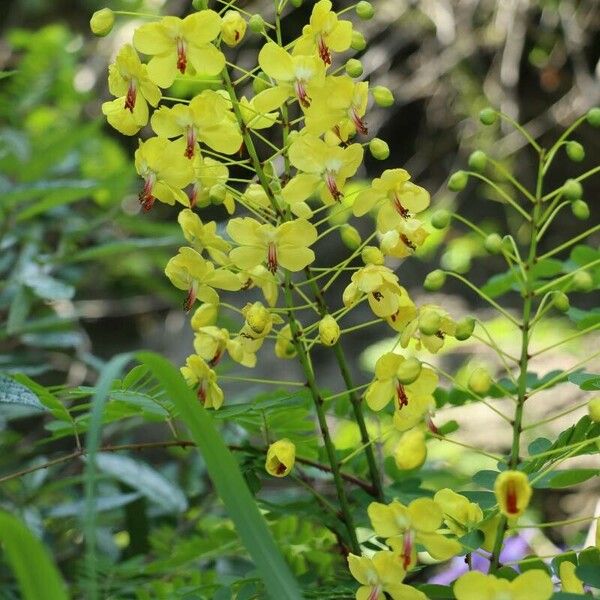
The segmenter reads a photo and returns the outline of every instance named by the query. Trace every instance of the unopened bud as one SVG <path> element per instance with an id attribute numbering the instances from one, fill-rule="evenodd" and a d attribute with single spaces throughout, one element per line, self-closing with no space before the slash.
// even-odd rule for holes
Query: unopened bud
<path id="1" fill-rule="evenodd" d="M 589 124 L 594 127 L 600 127 L 600 107 L 594 107 L 589 110 L 586 116 L 586 118 Z"/>
<path id="2" fill-rule="evenodd" d="M 442 288 L 445 282 L 446 278 L 446 274 L 442 270 L 436 269 L 428 274 L 425 279 L 423 285 L 424 289 L 428 291 L 437 291 Z"/>
<path id="3" fill-rule="evenodd" d="M 594 281 L 592 277 L 589 272 L 585 271 L 579 271 L 573 275 L 572 280 L 573 288 L 577 291 L 584 292 L 588 292 L 592 290 L 594 286 Z"/>
<path id="4" fill-rule="evenodd" d="M 422 369 L 422 363 L 417 359 L 413 357 L 409 357 L 399 365 L 396 375 L 399 382 L 404 385 L 408 385 L 416 381 L 420 374 Z"/>
<path id="5" fill-rule="evenodd" d="M 484 248 L 491 254 L 498 254 L 502 251 L 503 245 L 503 240 L 501 236 L 497 233 L 492 233 L 487 236 L 484 240 Z"/>
<path id="6" fill-rule="evenodd" d="M 569 297 L 563 292 L 556 292 L 554 296 L 553 304 L 557 310 L 564 313 L 568 311 L 570 307 Z"/>
<path id="7" fill-rule="evenodd" d="M 366 40 L 362 33 L 353 29 L 351 39 L 351 48 L 357 51 L 361 51 L 365 49 L 367 44 L 366 45 Z"/>
<path id="8" fill-rule="evenodd" d="M 482 368 L 476 368 L 471 375 L 469 379 L 468 384 L 469 389 L 476 393 L 476 394 L 483 395 L 487 394 L 492 385 L 492 381 L 491 377 L 489 373 L 486 369 Z"/>
<path id="9" fill-rule="evenodd" d="M 383 265 L 386 259 L 380 249 L 374 246 L 366 246 L 361 253 L 361 258 L 365 265 L 373 264 L 376 265 Z"/>
<path id="10" fill-rule="evenodd" d="M 354 59 L 350 59 L 346 62 L 345 69 L 346 73 L 351 77 L 355 78 L 360 77 L 363 73 L 363 68 L 362 64 L 360 60 Z"/>
<path id="11" fill-rule="evenodd" d="M 439 312 L 434 309 L 423 309 L 419 317 L 418 326 L 419 324 L 419 330 L 422 334 L 430 336 L 433 335 L 439 331 L 441 323 L 441 317 Z"/>
<path id="12" fill-rule="evenodd" d="M 487 107 L 480 111 L 479 116 L 480 122 L 485 125 L 491 125 L 495 123 L 497 119 L 497 113 L 492 107 Z"/>
<path id="13" fill-rule="evenodd" d="M 427 456 L 427 449 L 424 432 L 420 429 L 414 428 L 403 435 L 394 451 L 394 457 L 397 468 L 401 470 L 411 470 L 421 467 L 425 461 Z"/>
<path id="14" fill-rule="evenodd" d="M 93 14 L 90 20 L 90 28 L 93 34 L 100 37 L 104 37 L 110 33 L 113 27 L 115 19 L 115 14 L 110 8 L 103 8 L 93 13 Z"/>
<path id="15" fill-rule="evenodd" d="M 197 308 L 192 317 L 191 324 L 193 330 L 197 330 L 202 327 L 214 325 L 216 323 L 218 314 L 218 305 L 210 303 L 204 303 Z"/>
<path id="16" fill-rule="evenodd" d="M 469 156 L 468 163 L 469 166 L 473 171 L 480 172 L 484 171 L 487 163 L 487 156 L 484 152 L 480 150 L 476 150 Z"/>
<path id="17" fill-rule="evenodd" d="M 360 0 L 356 6 L 355 10 L 358 17 L 364 20 L 370 20 L 374 15 L 374 9 L 371 3 L 363 0 Z"/>
<path id="18" fill-rule="evenodd" d="M 585 156 L 585 151 L 583 145 L 578 142 L 574 141 L 569 141 L 566 145 L 566 152 L 568 157 L 574 162 L 580 162 L 584 160 Z"/>
<path id="19" fill-rule="evenodd" d="M 265 23 L 263 17 L 259 14 L 253 14 L 248 21 L 248 25 L 251 31 L 258 34 L 263 32 L 265 28 Z"/>
<path id="20" fill-rule="evenodd" d="M 384 160 L 388 158 L 390 154 L 390 150 L 388 144 L 383 140 L 379 138 L 373 138 L 369 144 L 369 149 L 371 154 L 375 159 L 380 160 Z"/>
<path id="21" fill-rule="evenodd" d="M 222 18 L 222 39 L 224 43 L 231 47 L 237 46 L 242 40 L 245 34 L 247 25 L 245 20 L 239 12 L 235 10 L 228 10 Z"/>
<path id="22" fill-rule="evenodd" d="M 455 331 L 454 336 L 458 341 L 464 341 L 470 338 L 473 333 L 475 326 L 475 320 L 471 317 L 467 317 L 457 322 Z"/>
<path id="23" fill-rule="evenodd" d="M 583 195 L 583 189 L 581 183 L 578 181 L 573 179 L 569 179 L 563 184 L 562 191 L 566 199 L 573 201 L 576 200 L 581 199 Z"/>
<path id="24" fill-rule="evenodd" d="M 360 234 L 356 228 L 348 224 L 341 225 L 340 232 L 341 240 L 348 249 L 353 251 L 357 249 L 360 245 L 362 241 Z"/>
<path id="25" fill-rule="evenodd" d="M 259 302 L 254 302 L 245 313 L 246 322 L 249 328 L 258 335 L 262 334 L 271 321 L 269 311 Z"/>
<path id="26" fill-rule="evenodd" d="M 319 330 L 319 338 L 322 344 L 326 346 L 333 346 L 338 340 L 340 336 L 340 329 L 338 324 L 334 318 L 330 315 L 326 315 L 319 323 L 318 332 Z"/>
<path id="27" fill-rule="evenodd" d="M 216 205 L 222 204 L 227 194 L 227 189 L 225 184 L 217 184 L 212 186 L 210 190 L 209 195 L 211 202 Z"/>
<path id="28" fill-rule="evenodd" d="M 303 0 L 289 0 L 291 5 L 297 8 L 303 5 Z"/>
<path id="29" fill-rule="evenodd" d="M 590 214 L 590 210 L 588 204 L 583 200 L 579 199 L 572 202 L 571 207 L 572 214 L 577 218 L 581 220 L 585 220 L 589 218 Z"/>
<path id="30" fill-rule="evenodd" d="M 295 445 L 288 438 L 283 438 L 270 445 L 267 454 L 265 466 L 266 471 L 271 475 L 277 477 L 284 477 L 289 474 L 293 467 L 295 462 Z"/>
<path id="31" fill-rule="evenodd" d="M 451 175 L 448 181 L 447 185 L 450 190 L 456 192 L 462 191 L 466 186 L 468 182 L 469 176 L 465 171 L 459 170 Z"/>
<path id="32" fill-rule="evenodd" d="M 436 229 L 442 229 L 447 228 L 450 222 L 451 216 L 450 212 L 444 209 L 441 209 L 434 212 L 431 218 L 431 225 Z"/>
<path id="33" fill-rule="evenodd" d="M 372 94 L 375 101 L 377 105 L 386 108 L 392 106 L 394 103 L 394 98 L 393 94 L 390 89 L 384 86 L 375 86 L 372 90 Z"/>
<path id="34" fill-rule="evenodd" d="M 600 395 L 590 400 L 588 404 L 588 413 L 591 419 L 596 423 L 600 422 Z"/>

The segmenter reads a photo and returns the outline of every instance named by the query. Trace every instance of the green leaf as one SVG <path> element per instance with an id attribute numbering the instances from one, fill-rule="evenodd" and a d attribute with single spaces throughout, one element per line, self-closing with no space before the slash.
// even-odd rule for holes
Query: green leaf
<path id="1" fill-rule="evenodd" d="M 270 596 L 277 600 L 296 600 L 301 598 L 300 590 L 272 537 L 240 472 L 239 466 L 216 429 L 210 415 L 197 401 L 195 396 L 185 383 L 178 371 L 167 361 L 157 354 L 142 352 L 137 355 L 141 363 L 148 366 L 167 392 L 178 410 L 182 420 L 189 430 L 192 438 L 197 445 L 206 464 L 207 470 L 221 499 L 224 503 L 229 515 L 234 522 L 238 533 L 261 575 Z"/>
<path id="2" fill-rule="evenodd" d="M 595 588 L 600 589 L 600 570 L 596 566 L 590 565 L 581 565 L 576 568 L 576 575 L 585 583 Z"/>
<path id="3" fill-rule="evenodd" d="M 551 598 L 551 600 L 583 600 L 585 599 L 590 600 L 592 596 L 586 595 L 578 594 L 567 592 L 555 592 Z"/>
<path id="4" fill-rule="evenodd" d="M 128 252 L 140 249 L 151 249 L 174 246 L 181 241 L 179 237 L 171 236 L 167 237 L 151 239 L 144 238 L 140 239 L 131 238 L 127 240 L 107 243 L 103 245 L 99 245 L 71 254 L 68 258 L 68 262 L 79 262 L 109 257 L 116 255 L 122 255 Z"/>
<path id="5" fill-rule="evenodd" d="M 453 600 L 455 596 L 451 587 L 435 584 L 426 584 L 418 586 L 418 589 L 430 599 L 449 600 Z"/>
<path id="6" fill-rule="evenodd" d="M 68 600 L 69 596 L 65 585 L 49 554 L 43 545 L 19 519 L 1 510 L 0 515 L 0 539 L 9 564 L 18 582 L 24 600 Z"/>
<path id="7" fill-rule="evenodd" d="M 576 372 L 572 373 L 568 376 L 569 381 L 579 386 L 581 390 L 589 391 L 593 391 L 600 390 L 600 375 L 583 372 Z"/>
<path id="8" fill-rule="evenodd" d="M 493 490 L 495 481 L 499 474 L 499 471 L 487 470 L 483 470 L 474 474 L 473 478 L 473 482 L 482 487 L 489 490 Z"/>
<path id="9" fill-rule="evenodd" d="M 172 483 L 161 474 L 143 462 L 121 455 L 106 452 L 96 454 L 96 464 L 100 470 L 111 475 L 128 486 L 138 491 L 151 501 L 163 507 L 165 511 L 179 513 L 184 512 L 188 507 L 187 499 L 180 488 Z"/>
<path id="10" fill-rule="evenodd" d="M 562 488 L 576 485 L 600 474 L 600 469 L 586 468 L 580 468 L 552 472 L 538 481 L 534 487 L 539 488 Z"/>
<path id="11" fill-rule="evenodd" d="M 32 392 L 29 388 L 10 377 L 4 375 L 0 375 L 0 405 L 4 404 L 17 405 L 25 407 L 32 408 L 43 411 L 46 410 L 45 406 L 41 403 L 37 395 Z"/>

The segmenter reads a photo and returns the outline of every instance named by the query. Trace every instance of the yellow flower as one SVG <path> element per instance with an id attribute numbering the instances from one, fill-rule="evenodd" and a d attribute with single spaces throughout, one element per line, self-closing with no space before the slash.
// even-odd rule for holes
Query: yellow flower
<path id="1" fill-rule="evenodd" d="M 194 249 L 187 247 L 181 247 L 177 255 L 171 258 L 165 267 L 165 273 L 175 287 L 188 292 L 184 305 L 184 310 L 189 311 L 197 299 L 213 304 L 219 304 L 219 297 L 214 288 L 237 292 L 241 286 L 239 279 L 235 274 L 225 269 L 216 269 L 212 263 L 204 258 Z"/>
<path id="2" fill-rule="evenodd" d="M 194 172 L 193 184 L 189 199 L 192 208 L 196 206 L 204 207 L 209 205 L 211 194 L 221 187 L 225 185 L 229 177 L 229 172 L 227 167 L 216 160 L 206 157 L 202 157 L 198 151 L 195 156 L 193 162 L 193 174 Z"/>
<path id="3" fill-rule="evenodd" d="M 187 158 L 192 158 L 197 152 L 198 142 L 202 142 L 214 150 L 227 154 L 233 154 L 240 149 L 242 142 L 242 136 L 235 121 L 228 101 L 220 94 L 211 90 L 205 90 L 192 99 L 189 104 L 177 104 L 171 107 L 164 106 L 153 113 L 151 120 L 151 124 L 154 131 L 159 137 L 174 138 L 183 137 L 186 142 L 184 154 Z"/>
<path id="4" fill-rule="evenodd" d="M 283 438 L 271 444 L 268 449 L 265 466 L 266 471 L 271 475 L 277 477 L 284 477 L 289 474 L 293 467 L 295 462 L 295 446 L 288 438 Z"/>
<path id="5" fill-rule="evenodd" d="M 108 80 L 110 93 L 117 97 L 115 100 L 103 103 L 102 110 L 108 121 L 114 128 L 125 135 L 133 135 L 148 123 L 149 114 L 148 103 L 155 107 L 161 99 L 161 93 L 159 89 L 149 78 L 146 65 L 142 64 L 135 50 L 130 44 L 126 44 L 120 50 L 114 63 L 109 66 L 109 73 Z"/>
<path id="6" fill-rule="evenodd" d="M 225 65 L 225 57 L 211 42 L 221 33 L 221 19 L 217 13 L 211 10 L 204 10 L 191 14 L 183 19 L 172 16 L 163 17 L 159 22 L 144 24 L 135 31 L 133 41 L 137 50 L 152 57 L 148 64 L 148 73 L 153 82 L 164 89 L 171 86 L 177 74 L 203 74 L 214 76 L 220 73 Z"/>
<path id="7" fill-rule="evenodd" d="M 226 351 L 233 360 L 244 366 L 252 368 L 256 363 L 256 357 L 255 352 L 259 349 L 262 344 L 262 340 L 257 344 L 250 346 L 242 343 L 242 340 L 237 338 L 231 339 L 227 329 L 214 326 L 198 327 L 195 332 L 194 345 L 196 353 L 208 362 L 209 366 L 214 367 L 219 363 Z"/>
<path id="8" fill-rule="evenodd" d="M 576 566 L 572 562 L 564 560 L 566 561 L 561 562 L 559 566 L 559 574 L 561 582 L 561 587 L 563 592 L 578 594 L 584 594 L 585 592 L 582 581 L 576 576 L 575 572 Z"/>
<path id="9" fill-rule="evenodd" d="M 386 543 L 399 552 L 403 568 L 407 570 L 416 564 L 416 543 L 424 546 L 431 556 L 438 560 L 445 560 L 459 553 L 462 547 L 456 540 L 445 537 L 437 532 L 442 523 L 443 515 L 441 508 L 433 500 L 426 498 L 419 498 L 414 500 L 407 506 L 397 501 L 387 505 L 374 502 L 369 505 L 368 514 L 376 535 L 387 539 Z"/>
<path id="10" fill-rule="evenodd" d="M 427 447 L 425 441 L 425 435 L 423 431 L 415 428 L 405 433 L 399 441 L 394 450 L 394 458 L 397 468 L 401 470 L 409 470 L 421 467 L 425 462 L 427 455 Z"/>
<path id="11" fill-rule="evenodd" d="M 408 585 L 401 583 L 405 576 L 406 572 L 402 567 L 394 552 L 386 551 L 374 552 L 373 557 L 359 556 L 350 553 L 347 558 L 349 568 L 352 575 L 361 585 L 356 593 L 356 600 L 385 600 L 387 594 L 394 600 L 428 600 L 423 593 Z"/>
<path id="12" fill-rule="evenodd" d="M 193 169 L 191 163 L 182 156 L 180 144 L 163 138 L 154 137 L 144 142 L 140 141 L 138 148 L 135 153 L 135 165 L 137 173 L 144 179 L 144 185 L 139 195 L 140 203 L 145 211 L 150 210 L 156 199 L 172 206 L 177 201 L 185 206 L 189 205 L 189 200 L 186 194 L 181 189 L 193 181 Z"/>
<path id="13" fill-rule="evenodd" d="M 542 570 L 534 569 L 521 574 L 511 581 L 500 579 L 492 575 L 486 575 L 477 571 L 471 571 L 461 576 L 454 584 L 454 593 L 457 600 L 549 600 L 553 593 L 553 586 L 550 576 Z"/>
<path id="14" fill-rule="evenodd" d="M 197 386 L 197 394 L 199 399 L 205 408 L 211 407 L 218 411 L 223 402 L 223 393 L 216 381 L 216 375 L 213 371 L 200 356 L 192 355 L 187 358 L 185 366 L 180 369 L 183 376 L 190 387 Z"/>
<path id="15" fill-rule="evenodd" d="M 317 230 L 312 224 L 305 220 L 300 219 L 286 222 L 276 227 L 267 223 L 263 224 L 252 218 L 247 217 L 231 219 L 227 226 L 228 235 L 239 245 L 230 252 L 230 260 L 241 269 L 250 269 L 265 262 L 269 271 L 274 274 L 280 266 L 292 272 L 301 270 L 315 260 L 314 252 L 309 248 L 317 239 Z"/>
<path id="16" fill-rule="evenodd" d="M 374 208 L 379 207 L 378 226 L 379 231 L 384 232 L 394 228 L 398 222 L 401 222 L 427 209 L 430 203 L 430 195 L 425 189 L 409 181 L 411 176 L 405 169 L 393 169 L 384 171 L 381 177 L 374 179 L 370 187 L 359 193 L 353 205 L 353 212 L 355 216 L 362 216 Z"/>
<path id="17" fill-rule="evenodd" d="M 339 20 L 336 14 L 331 9 L 333 3 L 329 0 L 320 0 L 314 5 L 309 24 L 303 28 L 302 35 L 296 43 L 294 51 L 300 54 L 308 54 L 317 51 L 323 63 L 329 65 L 332 61 L 331 51 L 338 52 L 344 52 L 350 48 L 352 37 L 352 26 L 351 21 Z"/>
<path id="18" fill-rule="evenodd" d="M 277 122 L 279 114 L 273 111 L 281 105 L 281 102 L 270 93 L 270 90 L 265 90 L 249 100 L 244 96 L 241 97 L 239 107 L 244 123 L 247 128 L 255 130 L 268 128 L 272 126 Z M 269 104 L 269 98 L 274 99 L 274 103 Z"/>
<path id="19" fill-rule="evenodd" d="M 387 230 L 381 237 L 380 248 L 382 253 L 387 256 L 392 256 L 396 258 L 404 258 L 411 255 L 423 244 L 429 233 L 422 225 L 419 220 L 411 218 L 401 222 L 398 222 L 395 228 L 389 230 L 389 224 Z M 378 223 L 378 230 L 380 228 Z"/>
<path id="20" fill-rule="evenodd" d="M 272 273 L 263 265 L 259 265 L 248 270 L 243 270 L 238 273 L 238 277 L 241 285 L 241 289 L 247 290 L 256 286 L 260 288 L 267 303 L 272 307 L 276 305 L 278 297 L 280 284 L 276 276 Z"/>
<path id="21" fill-rule="evenodd" d="M 326 204 L 330 204 L 341 201 L 343 194 L 343 189 L 347 179 L 355 174 L 362 161 L 364 154 L 361 144 L 352 144 L 346 147 L 331 146 L 319 138 L 310 134 L 305 134 L 297 137 L 291 145 L 289 151 L 290 163 L 298 169 L 299 173 L 289 181 L 282 191 L 283 198 L 291 207 L 293 212 L 296 206 L 304 202 L 316 192 L 319 192 L 322 201 Z"/>
<path id="22" fill-rule="evenodd" d="M 448 314 L 445 310 L 433 305 L 422 305 L 413 319 L 407 324 L 403 331 L 400 339 L 400 343 L 403 348 L 407 348 L 413 338 L 416 340 L 416 348 L 420 349 L 422 345 L 431 353 L 436 353 L 443 347 L 444 341 L 447 335 L 454 335 L 456 328 L 456 323 Z M 429 333 L 430 330 L 423 327 L 423 315 L 427 315 L 427 319 L 431 320 L 432 313 L 437 315 L 437 329 L 433 333 Z"/>
<path id="23" fill-rule="evenodd" d="M 203 303 L 195 311 L 191 319 L 191 326 L 194 331 L 202 327 L 215 324 L 218 316 L 219 307 L 217 304 L 207 303 Z"/>
<path id="24" fill-rule="evenodd" d="M 443 488 L 434 494 L 434 500 L 443 510 L 445 523 L 452 533 L 460 537 L 475 528 L 483 519 L 483 514 L 481 508 L 475 503 L 471 502 L 464 496 L 455 492 L 448 488 Z"/>
<path id="25" fill-rule="evenodd" d="M 291 97 L 296 97 L 303 108 L 309 107 L 311 103 L 312 90 L 323 85 L 325 77 L 325 68 L 323 64 L 317 57 L 302 55 L 292 55 L 274 42 L 269 42 L 261 48 L 258 58 L 260 67 L 264 73 L 276 81 L 277 85 L 262 95 L 260 101 L 255 102 L 256 106 L 261 112 L 269 106 L 279 105 Z"/>
<path id="26" fill-rule="evenodd" d="M 275 346 L 275 353 L 278 358 L 287 359 L 291 359 L 295 357 L 297 352 L 293 340 L 291 326 L 288 324 L 278 331 Z"/>
<path id="27" fill-rule="evenodd" d="M 333 346 L 338 340 L 340 336 L 340 328 L 338 323 L 332 316 L 328 314 L 320 320 L 318 328 L 319 334 L 319 338 L 322 344 L 326 346 Z"/>
<path id="28" fill-rule="evenodd" d="M 217 223 L 214 221 L 203 223 L 198 215 L 189 209 L 183 209 L 178 216 L 178 221 L 186 240 L 199 252 L 206 250 L 212 260 L 221 265 L 227 264 L 228 260 L 227 254 L 231 247 L 229 243 L 222 238 L 216 233 L 217 227 Z"/>
<path id="29" fill-rule="evenodd" d="M 506 517 L 517 517 L 521 516 L 529 504 L 532 494 L 532 490 L 527 475 L 521 471 L 508 470 L 499 474 L 495 481 L 494 490 L 500 510 Z"/>
<path id="30" fill-rule="evenodd" d="M 237 46 L 244 36 L 247 28 L 247 23 L 238 11 L 234 10 L 229 10 L 223 15 L 222 26 L 222 39 L 228 46 L 233 47 Z"/>

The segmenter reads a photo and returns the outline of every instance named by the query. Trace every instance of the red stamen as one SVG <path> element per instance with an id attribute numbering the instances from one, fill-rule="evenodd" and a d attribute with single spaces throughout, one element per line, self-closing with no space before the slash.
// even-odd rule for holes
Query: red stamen
<path id="1" fill-rule="evenodd" d="M 408 570 L 410 565 L 412 556 L 413 540 L 412 538 L 413 536 L 411 531 L 407 531 L 403 537 L 403 544 L 401 557 L 404 570 Z"/>
<path id="2" fill-rule="evenodd" d="M 398 402 L 398 409 L 401 410 L 404 406 L 408 406 L 409 400 L 404 389 L 403 385 L 398 381 L 396 381 L 396 394 Z"/>
<path id="3" fill-rule="evenodd" d="M 275 470 L 278 475 L 280 475 L 284 474 L 286 470 L 286 466 L 283 463 L 279 462 Z"/>
<path id="4" fill-rule="evenodd" d="M 392 201 L 394 207 L 396 211 L 402 218 L 406 219 L 410 217 L 410 212 L 401 204 L 400 200 L 397 195 L 398 194 L 394 194 L 394 197 Z"/>
<path id="5" fill-rule="evenodd" d="M 296 95 L 301 105 L 305 108 L 309 108 L 311 104 L 311 99 L 308 95 L 305 85 L 305 82 L 302 80 L 296 80 L 294 86 Z"/>
<path id="6" fill-rule="evenodd" d="M 146 177 L 144 183 L 144 185 L 142 189 L 139 194 L 139 201 L 142 206 L 144 212 L 148 212 L 152 209 L 155 199 L 152 193 L 152 190 L 154 182 L 154 177 Z"/>
<path id="7" fill-rule="evenodd" d="M 381 593 L 381 586 L 377 585 L 372 588 L 369 596 L 368 596 L 367 600 L 378 600 L 379 597 Z"/>
<path id="8" fill-rule="evenodd" d="M 192 126 L 187 127 L 186 138 L 187 143 L 186 148 L 184 154 L 185 157 L 190 159 L 194 156 L 196 148 L 197 137 L 195 128 Z"/>
<path id="9" fill-rule="evenodd" d="M 135 82 L 131 80 L 127 91 L 127 95 L 126 95 L 124 108 L 130 110 L 130 112 L 133 112 L 135 106 L 137 93 Z"/>
<path id="10" fill-rule="evenodd" d="M 222 357 L 223 353 L 223 349 L 219 349 L 214 356 L 208 363 L 210 367 L 213 367 L 217 365 Z"/>
<path id="11" fill-rule="evenodd" d="M 207 396 L 205 387 L 204 386 L 204 381 L 201 381 L 197 392 L 197 396 L 198 398 L 202 403 L 204 406 L 206 403 L 206 396 Z"/>
<path id="12" fill-rule="evenodd" d="M 401 234 L 400 237 L 401 241 L 410 249 L 414 251 L 415 249 L 416 251 L 416 246 L 405 234 Z"/>
<path id="13" fill-rule="evenodd" d="M 325 171 L 325 182 L 330 193 L 335 201 L 339 201 L 343 195 L 337 186 L 333 173 L 329 171 Z"/>
<path id="14" fill-rule="evenodd" d="M 439 430 L 432 420 L 431 416 L 428 415 L 426 418 L 426 424 L 430 432 L 434 434 L 439 434 Z"/>
<path id="15" fill-rule="evenodd" d="M 177 40 L 177 68 L 181 74 L 185 73 L 187 65 L 187 59 L 184 41 L 180 37 Z"/>
<path id="16" fill-rule="evenodd" d="M 278 266 L 277 255 L 277 251 L 276 246 L 274 242 L 270 242 L 268 245 L 267 256 L 267 267 L 270 272 L 274 274 L 277 270 Z"/>
<path id="17" fill-rule="evenodd" d="M 510 481 L 507 483 L 506 500 L 507 512 L 510 514 L 518 514 L 517 497 L 517 493 L 514 481 Z"/>
<path id="18" fill-rule="evenodd" d="M 195 183 L 188 194 L 188 196 L 190 203 L 190 208 L 192 209 L 196 206 L 198 194 L 199 192 L 199 184 Z"/>
<path id="19" fill-rule="evenodd" d="M 188 291 L 186 298 L 183 305 L 183 308 L 186 313 L 190 311 L 195 302 L 196 298 L 196 291 L 194 286 L 192 285 Z"/>
<path id="20" fill-rule="evenodd" d="M 322 59 L 325 64 L 330 65 L 332 61 L 331 53 L 324 40 L 322 36 L 319 36 L 317 42 L 318 49 L 320 58 Z"/>
<path id="21" fill-rule="evenodd" d="M 366 123 L 358 114 L 356 108 L 352 107 L 350 113 L 350 117 L 356 128 L 359 133 L 363 135 L 368 135 L 368 129 Z"/>

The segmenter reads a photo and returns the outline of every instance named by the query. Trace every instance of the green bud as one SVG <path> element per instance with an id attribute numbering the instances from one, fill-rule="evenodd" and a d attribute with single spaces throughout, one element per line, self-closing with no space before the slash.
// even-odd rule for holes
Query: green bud
<path id="1" fill-rule="evenodd" d="M 371 3 L 363 0 L 361 0 L 356 6 L 355 10 L 358 17 L 364 20 L 370 20 L 374 15 L 374 9 Z"/>
<path id="2" fill-rule="evenodd" d="M 483 151 L 477 150 L 469 155 L 468 164 L 473 171 L 480 172 L 484 171 L 487 163 L 487 155 Z"/>
<path id="3" fill-rule="evenodd" d="M 384 86 L 376 86 L 371 90 L 374 99 L 377 105 L 386 108 L 392 106 L 394 103 L 394 98 L 393 94 L 390 89 Z"/>
<path id="4" fill-rule="evenodd" d="M 210 199 L 213 204 L 221 204 L 225 199 L 227 193 L 227 189 L 225 184 L 216 184 L 211 188 L 209 193 Z"/>
<path id="5" fill-rule="evenodd" d="M 577 218 L 581 220 L 587 220 L 590 215 L 590 210 L 588 205 L 584 200 L 579 199 L 572 202 L 571 207 L 572 214 Z"/>
<path id="6" fill-rule="evenodd" d="M 409 357 L 400 364 L 397 373 L 397 377 L 400 383 L 404 385 L 408 385 L 414 382 L 419 376 L 421 372 L 422 366 L 421 362 L 417 359 L 413 357 Z"/>
<path id="7" fill-rule="evenodd" d="M 362 33 L 353 29 L 351 39 L 351 48 L 357 51 L 361 51 L 365 49 L 367 44 L 365 38 Z"/>
<path id="8" fill-rule="evenodd" d="M 369 150 L 371 154 L 375 159 L 380 160 L 384 160 L 388 158 L 390 154 L 390 150 L 388 144 L 383 140 L 379 138 L 373 138 L 369 144 Z"/>
<path id="9" fill-rule="evenodd" d="M 450 222 L 451 216 L 450 212 L 444 209 L 439 209 L 432 214 L 431 221 L 431 225 L 436 229 L 442 229 L 447 228 Z"/>
<path id="10" fill-rule="evenodd" d="M 475 326 L 475 319 L 471 317 L 465 317 L 465 318 L 457 322 L 454 337 L 460 341 L 464 341 L 470 338 L 473 333 Z"/>
<path id="11" fill-rule="evenodd" d="M 361 253 L 361 258 L 365 265 L 373 264 L 376 265 L 383 265 L 386 259 L 380 249 L 374 246 L 366 246 Z"/>
<path id="12" fill-rule="evenodd" d="M 99 37 L 103 37 L 109 34 L 113 27 L 115 19 L 115 14 L 110 8 L 104 8 L 95 12 L 94 12 L 90 20 L 90 28 L 93 34 Z"/>
<path id="13" fill-rule="evenodd" d="M 580 182 L 573 179 L 568 179 L 563 185 L 562 190 L 565 198 L 572 201 L 577 200 L 582 198 L 583 194 L 583 190 L 582 186 Z"/>
<path id="14" fill-rule="evenodd" d="M 360 245 L 362 241 L 360 234 L 356 228 L 348 224 L 343 224 L 340 229 L 340 235 L 343 243 L 348 249 L 353 251 L 357 249 Z"/>
<path id="15" fill-rule="evenodd" d="M 448 181 L 447 185 L 450 190 L 456 192 L 462 191 L 466 186 L 468 182 L 469 176 L 465 171 L 459 170 L 451 175 Z"/>
<path id="16" fill-rule="evenodd" d="M 563 292 L 556 292 L 554 296 L 553 304 L 557 310 L 564 313 L 568 311 L 570 307 L 569 297 Z"/>
<path id="17" fill-rule="evenodd" d="M 481 123 L 488 126 L 493 124 L 496 122 L 498 115 L 494 109 L 490 107 L 487 107 L 480 111 L 479 115 L 479 119 Z"/>
<path id="18" fill-rule="evenodd" d="M 257 75 L 253 80 L 252 84 L 254 93 L 257 94 L 271 87 L 271 84 L 267 75 L 263 71 L 259 71 Z"/>
<path id="19" fill-rule="evenodd" d="M 588 292 L 592 290 L 594 286 L 594 282 L 592 277 L 589 272 L 585 271 L 579 271 L 572 276 L 572 282 L 573 288 L 577 291 L 584 292 Z"/>
<path id="20" fill-rule="evenodd" d="M 487 236 L 484 241 L 484 248 L 491 254 L 498 254 L 502 251 L 503 245 L 503 240 L 501 236 L 496 233 L 492 233 Z"/>
<path id="21" fill-rule="evenodd" d="M 359 60 L 351 58 L 347 61 L 345 65 L 345 70 L 348 75 L 353 78 L 360 77 L 363 73 L 363 68 L 362 64 Z"/>
<path id="22" fill-rule="evenodd" d="M 319 331 L 319 338 L 322 344 L 326 346 L 333 346 L 338 340 L 340 336 L 340 327 L 334 318 L 328 314 L 320 320 L 318 329 Z"/>
<path id="23" fill-rule="evenodd" d="M 600 127 L 600 107 L 594 107 L 589 110 L 586 116 L 586 118 L 589 124 L 594 127 Z"/>
<path id="24" fill-rule="evenodd" d="M 262 33 L 265 29 L 265 25 L 263 17 L 259 14 L 253 14 L 248 21 L 248 25 L 251 31 L 258 34 Z"/>
<path id="25" fill-rule="evenodd" d="M 487 370 L 483 368 L 476 368 L 471 375 L 468 382 L 469 389 L 479 395 L 486 395 L 490 388 L 491 388 L 492 382 L 491 376 Z"/>
<path id="26" fill-rule="evenodd" d="M 445 282 L 446 278 L 446 274 L 442 270 L 436 269 L 428 274 L 425 279 L 423 285 L 424 289 L 428 291 L 437 291 L 442 288 Z"/>
<path id="27" fill-rule="evenodd" d="M 192 3 L 193 8 L 199 11 L 208 9 L 208 0 L 193 0 Z"/>
<path id="28" fill-rule="evenodd" d="M 435 334 L 440 330 L 441 322 L 441 318 L 439 312 L 433 309 L 425 309 L 420 313 L 418 322 L 419 326 L 419 330 L 422 334 L 430 336 Z"/>
<path id="29" fill-rule="evenodd" d="M 583 145 L 578 142 L 574 141 L 569 141 L 566 145 L 566 152 L 568 157 L 574 162 L 580 162 L 584 160 L 585 156 L 585 151 Z"/>
<path id="30" fill-rule="evenodd" d="M 297 8 L 303 5 L 303 0 L 289 0 L 291 5 Z"/>
<path id="31" fill-rule="evenodd" d="M 589 401 L 588 406 L 588 413 L 592 421 L 596 423 L 600 422 L 600 396 L 593 398 Z"/>

